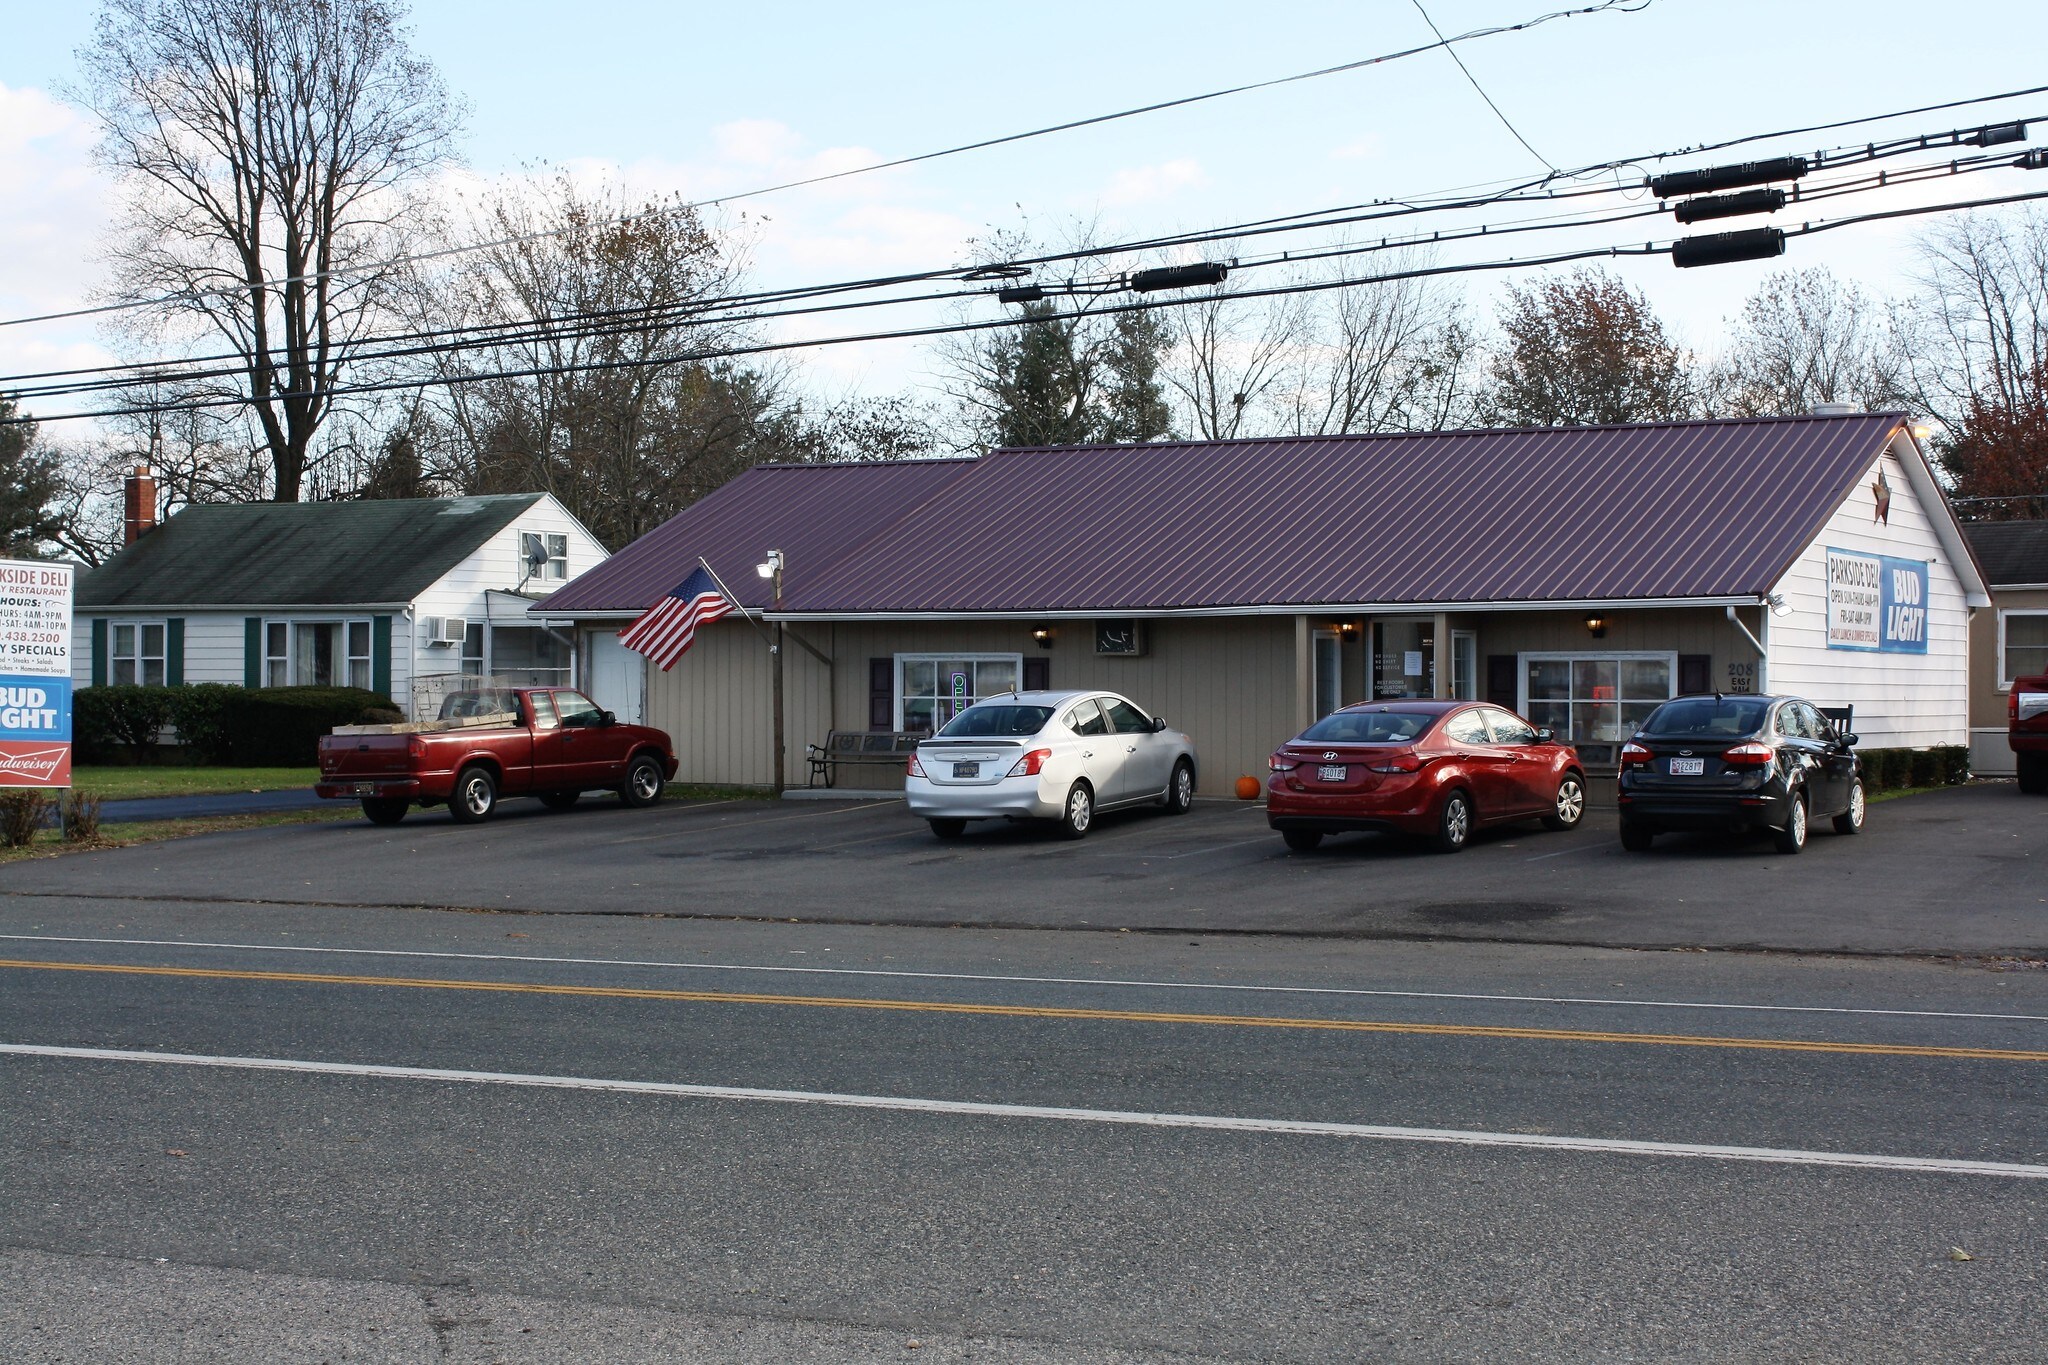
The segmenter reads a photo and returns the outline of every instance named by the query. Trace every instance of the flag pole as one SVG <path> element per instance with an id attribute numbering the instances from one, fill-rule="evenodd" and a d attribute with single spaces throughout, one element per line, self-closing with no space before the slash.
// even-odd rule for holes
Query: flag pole
<path id="1" fill-rule="evenodd" d="M 726 598 L 762 635 L 773 649 L 774 643 L 763 623 L 742 604 L 740 600 L 719 577 L 704 558 L 700 556 L 698 562 L 717 585 Z"/>

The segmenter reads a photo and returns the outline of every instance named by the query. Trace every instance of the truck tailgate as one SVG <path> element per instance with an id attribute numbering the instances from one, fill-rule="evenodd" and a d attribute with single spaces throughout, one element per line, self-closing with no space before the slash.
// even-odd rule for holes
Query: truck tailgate
<path id="1" fill-rule="evenodd" d="M 323 738 L 319 745 L 319 764 L 322 779 L 339 780 L 409 774 L 412 767 L 410 735 L 331 736 Z"/>

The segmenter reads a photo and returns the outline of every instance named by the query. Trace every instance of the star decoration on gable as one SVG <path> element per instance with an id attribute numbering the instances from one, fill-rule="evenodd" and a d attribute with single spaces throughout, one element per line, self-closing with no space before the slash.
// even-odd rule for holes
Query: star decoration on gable
<path id="1" fill-rule="evenodd" d="M 1874 521 L 1888 524 L 1889 507 L 1891 499 L 1891 491 L 1885 474 L 1881 469 L 1871 486 L 1875 504 Z"/>

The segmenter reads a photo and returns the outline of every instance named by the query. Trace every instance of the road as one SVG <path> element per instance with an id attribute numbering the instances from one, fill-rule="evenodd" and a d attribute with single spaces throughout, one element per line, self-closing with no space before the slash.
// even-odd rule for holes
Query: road
<path id="1" fill-rule="evenodd" d="M 2039 1360 L 2048 1292 L 2048 971 L 1895 958 L 1598 949 L 1550 945 L 597 917 L 35 894 L 0 895 L 0 1189 L 0 1349 L 9 1359 L 1318 1361 L 1340 1359 Z"/>

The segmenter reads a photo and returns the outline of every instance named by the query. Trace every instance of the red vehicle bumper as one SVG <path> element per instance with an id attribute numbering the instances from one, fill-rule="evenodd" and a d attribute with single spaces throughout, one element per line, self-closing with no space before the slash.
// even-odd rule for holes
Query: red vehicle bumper
<path id="1" fill-rule="evenodd" d="M 1276 774 L 1268 781 L 1267 810 L 1269 827 L 1278 831 L 1293 829 L 1329 833 L 1352 831 L 1380 831 L 1419 835 L 1433 834 L 1438 824 L 1436 785 L 1406 774 L 1383 782 L 1374 791 L 1327 794 L 1296 790 L 1287 784 L 1287 774 Z"/>
<path id="2" fill-rule="evenodd" d="M 387 798 L 401 798 L 409 800 L 432 799 L 445 799 L 445 791 L 437 798 L 430 798 L 423 792 L 421 780 L 409 777 L 367 777 L 358 779 L 344 779 L 324 780 L 314 785 L 315 795 L 325 799 L 356 800 L 364 797 Z"/>

